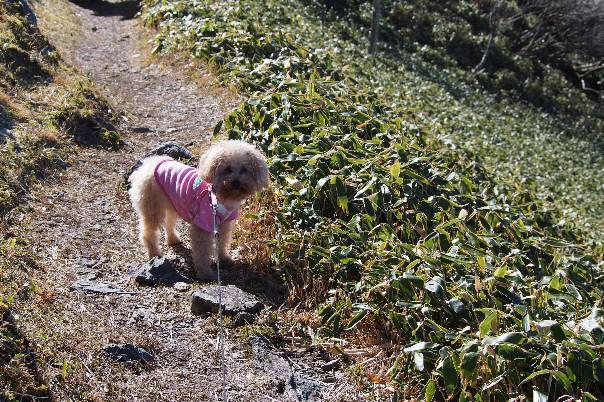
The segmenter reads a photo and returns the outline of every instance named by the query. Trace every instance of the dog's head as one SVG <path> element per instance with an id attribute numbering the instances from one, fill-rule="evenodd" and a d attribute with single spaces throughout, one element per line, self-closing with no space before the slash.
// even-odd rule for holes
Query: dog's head
<path id="1" fill-rule="evenodd" d="M 218 198 L 223 201 L 242 201 L 251 195 L 267 187 L 269 182 L 268 169 L 265 158 L 254 146 L 243 141 L 229 140 L 219 142 L 211 146 L 200 158 L 199 171 L 200 177 L 212 184 L 214 190 Z"/>

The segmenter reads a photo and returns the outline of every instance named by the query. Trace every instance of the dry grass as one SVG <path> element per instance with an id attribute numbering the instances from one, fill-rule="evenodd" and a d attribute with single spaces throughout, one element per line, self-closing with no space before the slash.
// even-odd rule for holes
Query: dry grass
<path id="1" fill-rule="evenodd" d="M 242 103 L 245 99 L 238 92 L 235 87 L 221 81 L 218 77 L 218 73 L 211 66 L 199 59 L 192 59 L 187 51 L 176 51 L 169 54 L 164 54 L 158 55 L 153 53 L 155 42 L 156 31 L 151 28 L 143 27 L 140 21 L 141 31 L 142 33 L 138 45 L 148 56 L 145 63 L 156 63 L 162 65 L 169 65 L 185 73 L 187 77 L 193 80 L 200 87 L 207 91 L 209 95 L 216 98 L 224 109 L 230 110 Z"/>
<path id="2" fill-rule="evenodd" d="M 76 15 L 73 12 L 67 0 L 34 0 L 31 4 L 38 18 L 38 25 L 41 31 L 49 40 L 53 47 L 62 49 L 61 53 L 61 57 L 70 64 L 73 63 L 74 52 L 77 47 L 77 39 L 81 34 L 81 25 Z"/>
<path id="3" fill-rule="evenodd" d="M 240 248 L 244 264 L 260 272 L 271 273 L 273 266 L 271 262 L 271 244 L 274 240 L 276 236 L 276 206 L 278 202 L 277 195 L 270 189 L 256 195 L 246 203 L 240 212 L 240 218 L 237 225 L 237 228 L 234 232 L 234 247 Z"/>
<path id="4" fill-rule="evenodd" d="M 57 400 L 186 400 L 195 394 L 201 399 L 210 399 L 218 381 L 213 343 L 217 333 L 215 318 L 192 317 L 189 310 L 189 295 L 169 288 L 140 288 L 129 277 L 131 268 L 145 260 L 143 251 L 136 241 L 136 223 L 121 183 L 121 173 L 131 165 L 133 155 L 98 149 L 82 149 L 77 153 L 66 152 L 73 167 L 57 177 L 51 186 L 36 179 L 30 183 L 34 196 L 12 222 L 7 241 L 21 237 L 28 239 L 24 246 L 33 253 L 32 258 L 0 279 L 1 294 L 12 295 L 11 309 L 19 312 L 18 326 L 23 329 L 23 338 L 31 339 L 36 358 L 40 363 L 41 380 Z M 275 212 L 280 201 L 279 195 L 269 190 L 249 202 L 241 212 L 238 228 L 235 233 L 234 246 L 240 248 L 242 263 L 229 273 L 233 283 L 260 288 L 271 296 L 272 278 L 284 273 L 274 268 L 271 258 L 277 223 Z M 53 102 L 65 98 L 65 92 L 72 88 L 74 71 L 62 67 L 53 73 L 53 83 L 33 91 L 23 101 L 26 109 L 32 104 L 37 123 L 26 126 L 22 135 L 34 136 L 44 149 L 58 150 L 69 136 L 48 124 L 47 115 L 54 110 Z M 286 333 L 291 324 L 304 328 L 304 344 L 309 345 L 313 329 L 319 324 L 317 315 L 305 309 L 289 309 L 287 302 L 275 313 L 264 313 L 257 328 L 229 330 L 229 342 L 236 354 L 251 331 L 271 330 Z M 99 280 L 116 284 L 135 295 L 88 295 L 70 290 L 70 286 L 79 278 L 77 260 L 81 256 L 107 259 L 102 266 Z M 39 13 L 43 31 L 53 37 L 53 45 L 73 50 L 74 38 L 68 31 L 79 29 L 61 9 L 62 0 L 37 0 L 36 9 Z M 229 367 L 233 400 L 257 400 L 271 393 L 270 379 L 259 377 L 249 362 L 233 358 Z M 194 80 L 227 110 L 241 101 L 236 93 L 220 86 L 212 73 L 204 70 L 201 64 L 186 62 L 184 58 L 162 59 L 162 62 L 180 70 L 186 69 Z M 153 366 L 115 364 L 104 355 L 102 348 L 111 342 L 137 344 L 154 353 L 159 363 Z M 292 275 L 300 275 L 290 290 L 289 307 L 313 294 L 318 296 L 326 288 L 298 266 L 286 267 Z M 149 141 L 144 135 L 132 136 L 128 139 L 133 149 L 140 152 Z M 133 319 L 140 308 L 152 312 L 153 322 Z M 177 260 L 179 255 L 171 249 L 166 255 Z M 196 154 L 203 150 L 204 144 L 192 149 Z M 100 217 L 108 221 L 95 229 Z M 157 63 L 159 59 L 149 58 L 148 62 Z"/>

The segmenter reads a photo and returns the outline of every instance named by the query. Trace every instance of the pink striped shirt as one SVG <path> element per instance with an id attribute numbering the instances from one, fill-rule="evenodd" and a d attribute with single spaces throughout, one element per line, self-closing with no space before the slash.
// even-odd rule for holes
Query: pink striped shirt
<path id="1" fill-rule="evenodd" d="M 213 233 L 212 202 L 217 206 L 216 221 L 218 225 L 228 221 L 235 220 L 238 216 L 238 210 L 228 211 L 223 205 L 218 203 L 214 194 L 211 190 L 211 184 L 201 179 L 198 175 L 196 169 L 171 159 L 167 159 L 159 162 L 154 171 L 156 181 L 170 200 L 173 206 L 182 219 L 208 232 Z"/>

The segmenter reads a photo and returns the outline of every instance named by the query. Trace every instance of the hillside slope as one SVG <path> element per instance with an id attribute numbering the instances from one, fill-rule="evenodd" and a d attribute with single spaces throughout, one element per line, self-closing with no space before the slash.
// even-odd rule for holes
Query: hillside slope
<path id="1" fill-rule="evenodd" d="M 473 71 L 483 56 L 489 40 L 490 25 L 488 17 L 492 2 L 476 2 L 457 0 L 444 3 L 415 0 L 406 2 L 386 1 L 379 57 L 370 61 L 364 56 L 370 21 L 370 6 L 367 2 L 354 0 L 340 2 L 322 1 L 305 1 L 307 24 L 302 24 L 305 40 L 333 54 L 337 68 L 352 68 L 366 85 L 379 88 L 396 102 L 426 110 L 428 122 L 456 147 L 469 152 L 471 158 L 480 158 L 485 167 L 500 180 L 521 182 L 534 190 L 554 208 L 562 210 L 567 221 L 583 229 L 589 237 L 602 240 L 604 216 L 602 193 L 604 183 L 598 173 L 603 167 L 604 141 L 604 99 L 580 88 L 576 71 L 567 71 L 574 61 L 547 54 L 551 49 L 522 50 L 522 41 L 530 24 L 536 22 L 528 16 L 513 18 L 515 22 L 502 26 L 495 38 L 486 63 L 479 72 Z M 519 12 L 517 2 L 502 2 L 501 14 Z M 597 88 L 603 84 L 604 72 L 600 71 L 590 78 L 593 86 Z"/>
<path id="2" fill-rule="evenodd" d="M 36 16 L 26 3 L 15 1 L 3 1 L 0 6 L 0 163 L 0 400 L 31 400 L 50 397 L 47 383 L 41 371 L 37 345 L 22 328 L 18 319 L 20 311 L 14 309 L 15 305 L 27 300 L 38 290 L 32 277 L 44 269 L 39 265 L 29 242 L 8 229 L 22 218 L 29 208 L 23 202 L 33 191 L 54 178 L 69 166 L 68 160 L 76 148 L 76 144 L 114 147 L 119 144 L 119 135 L 114 131 L 114 117 L 107 102 L 99 96 L 91 82 L 66 66 L 55 49 L 38 29 Z"/>
<path id="3" fill-rule="evenodd" d="M 208 145 L 213 127 L 240 99 L 214 83 L 213 76 L 203 69 L 193 77 L 186 74 L 191 66 L 151 57 L 147 33 L 133 17 L 136 2 L 64 2 L 60 0 L 39 1 L 36 10 L 39 23 L 51 42 L 106 95 L 112 104 L 120 105 L 119 129 L 124 135 L 124 145 L 117 152 L 111 147 L 74 146 L 70 139 L 85 130 L 59 133 L 68 152 L 68 166 L 43 180 L 37 178 L 6 216 L 0 239 L 0 307 L 3 313 L 0 328 L 0 401 L 56 400 L 143 400 L 147 401 L 214 400 L 222 393 L 221 356 L 218 347 L 219 327 L 217 315 L 198 316 L 191 313 L 191 292 L 202 285 L 191 279 L 190 256 L 187 245 L 165 249 L 167 260 L 177 268 L 180 282 L 144 287 L 133 279 L 134 274 L 148 259 L 137 237 L 137 223 L 124 186 L 124 176 L 140 157 L 169 139 L 185 145 L 196 155 Z M 368 400 L 349 383 L 343 370 L 332 363 L 328 370 L 320 370 L 329 355 L 307 346 L 286 352 L 270 345 L 277 328 L 276 315 L 271 307 L 281 306 L 284 287 L 244 262 L 223 270 L 222 282 L 251 292 L 268 306 L 250 325 L 235 326 L 232 319 L 225 319 L 226 374 L 229 400 L 248 401 L 291 398 L 308 394 L 322 400 Z M 238 230 L 237 242 L 246 258 L 259 258 L 249 247 L 254 246 L 258 231 L 250 230 L 253 201 L 240 216 L 245 230 Z M 145 349 L 145 359 L 129 361 L 115 352 L 121 343 Z M 61 100 L 58 88 L 48 100 Z M 77 26 L 64 26 L 65 18 L 77 22 Z M 75 79 L 80 73 L 62 66 Z M 13 94 L 27 95 L 19 86 Z M 19 8 L 11 15 L 21 16 Z M 256 344 L 249 344 L 253 334 Z"/>
<path id="4" fill-rule="evenodd" d="M 548 130 L 581 128 L 512 101 L 495 99 L 457 81 L 454 89 L 439 79 L 427 80 L 422 64 L 389 58 L 366 59 L 351 26 L 348 40 L 336 33 L 347 21 L 334 20 L 335 28 L 317 16 L 315 8 L 298 1 L 178 1 L 168 2 L 147 0 L 142 16 L 147 24 L 157 28 L 157 52 L 182 51 L 213 64 L 224 82 L 251 96 L 248 101 L 223 121 L 227 135 L 256 142 L 269 156 L 279 196 L 278 205 L 268 204 L 259 216 L 276 215 L 278 232 L 271 244 L 272 257 L 290 288 L 291 301 L 319 307 L 320 324 L 310 332 L 301 322 L 296 333 L 312 342 L 341 342 L 342 338 L 364 346 L 385 342 L 370 364 L 358 366 L 368 379 L 377 382 L 393 381 L 401 398 L 507 399 L 511 397 L 574 395 L 588 399 L 602 398 L 604 366 L 602 351 L 602 249 L 585 241 L 585 237 L 561 219 L 561 211 L 542 199 L 559 177 L 531 184 L 527 172 L 555 176 L 551 168 L 538 164 L 543 153 L 532 154 L 526 144 L 538 144 L 555 155 L 573 146 L 591 149 L 591 141 L 583 144 L 575 138 L 547 143 Z M 495 134 L 524 151 L 524 157 L 508 165 L 501 154 L 487 155 L 481 151 Z M 592 200 L 591 207 L 600 207 L 599 198 L 586 183 L 596 179 L 601 156 L 591 152 L 592 164 L 577 166 L 586 176 L 579 193 Z M 565 178 L 568 183 L 582 181 L 576 174 Z M 479 140 L 467 148 L 464 140 L 474 137 Z"/>

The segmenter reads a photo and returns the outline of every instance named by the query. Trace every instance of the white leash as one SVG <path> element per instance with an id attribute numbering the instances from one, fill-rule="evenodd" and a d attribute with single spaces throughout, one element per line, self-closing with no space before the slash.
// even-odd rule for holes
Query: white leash
<path id="1" fill-rule="evenodd" d="M 224 344 L 225 338 L 225 334 L 223 320 L 222 289 L 219 258 L 218 252 L 219 246 L 219 230 L 216 219 L 217 207 L 216 203 L 212 202 L 212 194 L 209 190 L 210 203 L 212 207 L 213 215 L 213 229 L 215 242 L 217 275 L 218 293 L 218 298 L 219 308 L 218 312 L 220 329 L 218 345 L 220 349 L 220 359 L 222 379 L 222 402 L 228 402 L 228 393 L 226 385 L 226 375 L 225 352 L 225 348 Z"/>

